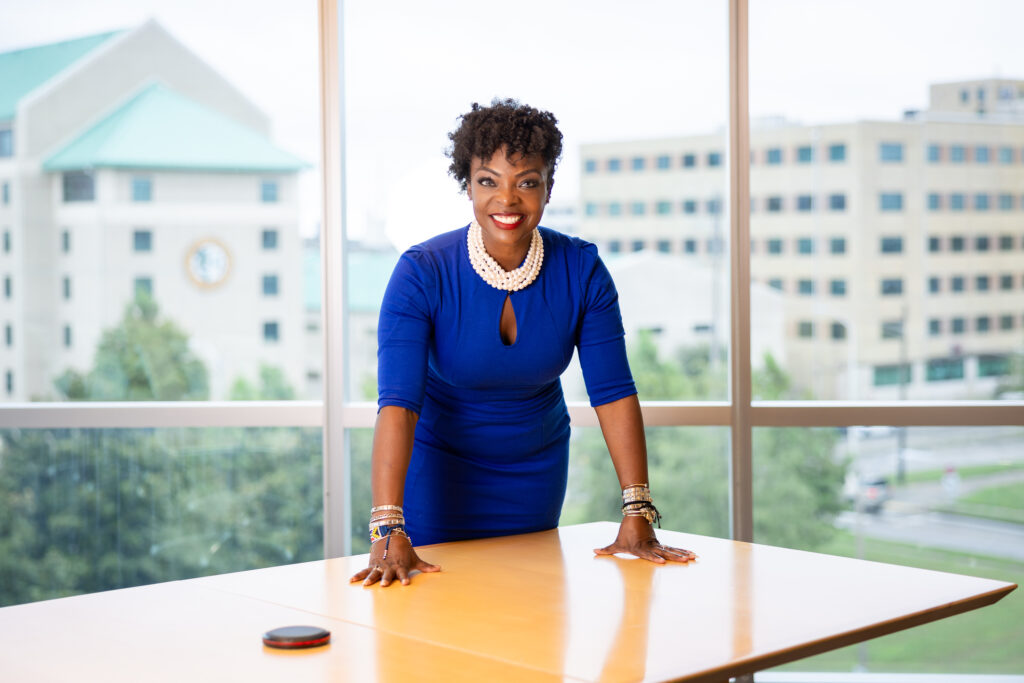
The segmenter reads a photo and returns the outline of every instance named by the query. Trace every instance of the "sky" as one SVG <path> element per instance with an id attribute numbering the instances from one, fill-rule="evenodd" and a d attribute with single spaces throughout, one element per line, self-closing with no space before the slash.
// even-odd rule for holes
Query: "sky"
<path id="1" fill-rule="evenodd" d="M 579 187 L 580 143 L 722 132 L 727 118 L 727 3 L 723 0 L 639 0 L 629 3 L 600 0 L 521 0 L 515 3 L 445 0 L 434 2 L 355 0 L 346 2 L 343 17 L 345 74 L 346 186 L 348 233 L 355 238 L 383 232 L 399 247 L 466 223 L 470 205 L 446 173 L 447 134 L 470 104 L 508 96 L 555 113 L 566 138 L 552 201 L 573 204 Z M 995 76 L 1024 79 L 1024 2 L 1015 0 L 750 0 L 750 96 L 752 117 L 781 116 L 804 123 L 898 118 L 905 109 L 925 108 L 929 83 Z M 0 0 L 0 52 L 135 25 L 153 18 L 239 88 L 271 117 L 274 142 L 316 164 L 319 158 L 316 2 L 312 0 Z M 315 170 L 302 181 L 302 230 L 315 231 L 319 199 Z"/>

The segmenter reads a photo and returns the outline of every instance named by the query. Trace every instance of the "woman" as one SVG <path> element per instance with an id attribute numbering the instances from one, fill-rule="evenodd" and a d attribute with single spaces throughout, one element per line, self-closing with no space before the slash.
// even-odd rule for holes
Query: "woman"
<path id="1" fill-rule="evenodd" d="M 556 527 L 567 484 L 569 421 L 559 379 L 577 348 L 589 396 L 596 411 L 623 493 L 623 518 L 616 540 L 596 554 L 626 552 L 659 563 L 694 559 L 693 553 L 659 544 L 651 524 L 659 517 L 649 495 L 643 424 L 635 388 L 628 366 L 616 290 L 593 245 L 538 226 L 550 194 L 562 144 L 554 115 L 508 100 L 495 100 L 490 107 L 473 106 L 450 137 L 450 171 L 472 202 L 474 220 L 466 227 L 440 235 L 406 251 L 395 268 L 382 303 L 378 333 L 379 410 L 374 436 L 372 462 L 371 552 L 369 566 L 351 578 L 369 584 L 409 583 L 409 572 L 441 569 L 419 558 L 412 545 L 537 531 Z"/>

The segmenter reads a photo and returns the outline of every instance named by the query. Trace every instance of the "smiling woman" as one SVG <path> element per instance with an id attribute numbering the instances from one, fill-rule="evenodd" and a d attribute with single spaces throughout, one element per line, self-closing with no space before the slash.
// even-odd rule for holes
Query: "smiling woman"
<path id="1" fill-rule="evenodd" d="M 451 136 L 451 172 L 472 201 L 473 219 L 468 226 L 439 235 L 404 252 L 395 269 L 382 303 L 378 336 L 379 411 L 374 436 L 372 471 L 371 550 L 369 566 L 352 577 L 367 583 L 408 582 L 411 570 L 436 571 L 440 568 L 420 559 L 411 545 L 540 531 L 557 526 L 566 490 L 569 442 L 569 418 L 559 379 L 577 348 L 591 403 L 596 409 L 623 494 L 623 521 L 616 541 L 596 553 L 629 552 L 655 562 L 691 560 L 692 552 L 660 545 L 651 526 L 659 517 L 648 487 L 646 446 L 636 390 L 626 358 L 623 328 L 614 285 L 594 245 L 540 226 L 561 148 L 562 136 L 554 116 L 511 100 L 495 101 L 488 107 L 474 106 Z"/>

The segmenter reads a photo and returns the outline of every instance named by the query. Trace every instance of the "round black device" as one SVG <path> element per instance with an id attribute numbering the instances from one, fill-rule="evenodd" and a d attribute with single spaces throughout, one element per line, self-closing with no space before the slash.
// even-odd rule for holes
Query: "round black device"
<path id="1" fill-rule="evenodd" d="M 315 647 L 326 645 L 330 640 L 330 632 L 322 628 L 311 626 L 289 626 L 274 629 L 267 632 L 263 635 L 263 643 L 269 647 L 284 649 L 298 649 Z"/>

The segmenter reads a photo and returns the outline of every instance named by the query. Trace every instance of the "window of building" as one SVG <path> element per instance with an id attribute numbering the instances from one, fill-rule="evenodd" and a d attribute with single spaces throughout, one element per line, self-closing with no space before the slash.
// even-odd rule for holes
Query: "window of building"
<path id="1" fill-rule="evenodd" d="M 144 293 L 152 297 L 153 293 L 153 282 L 151 277 L 145 276 L 139 276 L 134 278 L 133 285 L 133 291 L 136 293 Z"/>
<path id="2" fill-rule="evenodd" d="M 3 253 L 10 253 L 11 249 L 11 235 L 9 230 L 5 230 L 3 234 Z"/>
<path id="3" fill-rule="evenodd" d="M 9 128 L 2 128 L 0 131 L 0 158 L 13 156 L 13 131 Z"/>
<path id="4" fill-rule="evenodd" d="M 683 203 L 683 210 L 685 214 L 695 214 L 697 210 L 697 204 L 696 200 L 685 200 Z"/>
<path id="5" fill-rule="evenodd" d="M 798 294 L 805 296 L 810 296 L 814 294 L 814 281 L 810 279 L 798 279 Z"/>
<path id="6" fill-rule="evenodd" d="M 935 276 L 931 276 L 928 280 L 928 289 L 929 293 L 939 293 L 941 290 L 941 278 Z"/>
<path id="7" fill-rule="evenodd" d="M 621 240 L 611 240 L 608 245 L 609 251 L 611 253 L 621 253 Z"/>
<path id="8" fill-rule="evenodd" d="M 684 154 L 682 157 L 682 166 L 685 168 L 694 168 L 696 165 L 696 154 Z"/>
<path id="9" fill-rule="evenodd" d="M 814 243 L 812 238 L 807 237 L 797 239 L 797 249 L 799 254 L 814 254 Z"/>
<path id="10" fill-rule="evenodd" d="M 1003 274 L 999 276 L 1000 285 L 1000 289 L 1005 291 L 1008 290 L 1012 290 L 1014 285 L 1014 278 L 1012 274 Z"/>
<path id="11" fill-rule="evenodd" d="M 990 331 L 991 321 L 990 316 L 978 316 L 975 320 L 975 328 L 976 332 L 981 333 L 986 333 Z"/>
<path id="12" fill-rule="evenodd" d="M 65 229 L 61 234 L 61 249 L 62 253 L 69 253 L 71 248 L 71 240 L 70 231 Z"/>
<path id="13" fill-rule="evenodd" d="M 978 275 L 975 279 L 975 287 L 976 291 L 988 291 L 990 284 L 990 277 L 986 275 Z"/>
<path id="14" fill-rule="evenodd" d="M 619 172 L 621 169 L 621 159 L 615 158 L 611 158 L 607 160 L 607 170 L 610 172 Z"/>
<path id="15" fill-rule="evenodd" d="M 707 166 L 712 167 L 717 167 L 721 165 L 722 161 L 722 154 L 719 152 L 709 152 L 707 155 Z"/>
<path id="16" fill-rule="evenodd" d="M 279 326 L 277 322 L 263 322 L 263 337 L 266 342 L 275 342 L 279 340 Z"/>
<path id="17" fill-rule="evenodd" d="M 965 238 L 962 236 L 952 236 L 950 239 L 950 251 L 957 252 L 963 252 L 965 248 Z"/>
<path id="18" fill-rule="evenodd" d="M 631 248 L 633 252 L 638 252 L 643 250 L 645 243 L 643 240 L 633 240 L 631 244 Z"/>
<path id="19" fill-rule="evenodd" d="M 943 381 L 963 379 L 964 375 L 964 363 L 962 358 L 941 358 L 928 360 L 926 366 L 926 380 L 930 382 L 933 381 Z"/>
<path id="20" fill-rule="evenodd" d="M 697 250 L 697 243 L 695 239 L 689 238 L 684 240 L 683 247 L 684 252 L 688 254 L 695 254 Z"/>
<path id="21" fill-rule="evenodd" d="M 620 202 L 610 202 L 607 207 L 609 216 L 618 216 L 622 215 L 622 206 Z"/>
<path id="22" fill-rule="evenodd" d="M 670 241 L 666 239 L 662 239 L 657 241 L 656 248 L 659 253 L 670 253 L 671 249 Z"/>
<path id="23" fill-rule="evenodd" d="M 133 251 L 138 252 L 148 252 L 152 251 L 152 232 L 149 230 L 135 230 L 133 233 Z"/>
<path id="24" fill-rule="evenodd" d="M 717 198 L 707 199 L 705 203 L 706 212 L 711 215 L 718 215 L 721 211 L 721 200 Z"/>
<path id="25" fill-rule="evenodd" d="M 62 279 L 62 295 L 64 300 L 71 300 L 71 278 L 65 275 Z"/>
<path id="26" fill-rule="evenodd" d="M 152 179 L 144 176 L 134 176 L 131 181 L 132 195 L 132 201 L 137 202 L 148 202 L 152 201 Z"/>
<path id="27" fill-rule="evenodd" d="M 278 287 L 278 276 L 274 274 L 266 274 L 262 276 L 262 294 L 265 296 L 277 296 L 279 292 Z"/>
<path id="28" fill-rule="evenodd" d="M 777 278 L 773 278 L 768 280 L 768 285 L 772 288 L 780 291 L 784 291 L 784 285 L 782 279 Z"/>
<path id="29" fill-rule="evenodd" d="M 951 319 L 951 330 L 953 334 L 964 334 L 966 327 L 966 323 L 964 317 L 955 317 Z"/>
<path id="30" fill-rule="evenodd" d="M 830 293 L 834 296 L 845 296 L 847 291 L 846 279 L 832 279 L 830 282 Z"/>
<path id="31" fill-rule="evenodd" d="M 800 321 L 798 324 L 798 336 L 801 338 L 814 338 L 814 325 L 812 321 Z"/>
<path id="32" fill-rule="evenodd" d="M 810 212 L 813 208 L 813 199 L 812 195 L 799 195 L 797 198 L 797 207 L 798 211 L 805 212 Z"/>
<path id="33" fill-rule="evenodd" d="M 900 339 L 903 335 L 903 320 L 889 320 L 881 322 L 881 339 Z"/>
<path id="34" fill-rule="evenodd" d="M 8 181 L 4 181 L 0 186 L 0 192 L 2 192 L 2 196 L 0 196 L 0 203 L 7 206 L 10 202 L 10 186 Z"/>
<path id="35" fill-rule="evenodd" d="M 950 209 L 956 211 L 963 211 L 965 207 L 965 195 L 962 193 L 951 193 L 949 199 Z"/>
<path id="36" fill-rule="evenodd" d="M 834 237 L 830 239 L 830 253 L 838 255 L 846 253 L 846 239 L 843 237 Z"/>
<path id="37" fill-rule="evenodd" d="M 844 324 L 837 322 L 833 322 L 831 325 L 831 338 L 838 341 L 846 339 L 846 327 Z"/>
<path id="38" fill-rule="evenodd" d="M 796 158 L 798 163 L 811 163 L 813 160 L 813 147 L 806 145 L 804 146 L 798 146 L 796 150 Z"/>
<path id="39" fill-rule="evenodd" d="M 842 162 L 846 160 L 846 145 L 842 143 L 837 143 L 829 145 L 829 161 L 834 162 Z"/>
<path id="40" fill-rule="evenodd" d="M 998 161 L 1003 164 L 1009 164 L 1013 163 L 1013 149 L 1007 146 L 1003 146 L 998 148 Z"/>
<path id="41" fill-rule="evenodd" d="M 63 325 L 63 343 L 65 347 L 70 348 L 72 345 L 72 330 L 70 325 Z"/>
<path id="42" fill-rule="evenodd" d="M 767 253 L 775 255 L 783 253 L 783 242 L 781 239 L 773 238 L 766 241 Z"/>
<path id="43" fill-rule="evenodd" d="M 777 196 L 767 197 L 767 203 L 766 208 L 768 212 L 780 212 L 782 209 L 782 197 Z"/>
<path id="44" fill-rule="evenodd" d="M 963 292 L 965 289 L 965 278 L 962 276 L 952 276 L 950 279 L 950 290 L 954 292 Z"/>
<path id="45" fill-rule="evenodd" d="M 665 170 L 670 169 L 670 156 L 666 155 L 659 155 L 656 160 L 656 166 L 658 170 Z"/>
<path id="46" fill-rule="evenodd" d="M 829 194 L 829 209 L 832 211 L 844 211 L 846 207 L 846 195 L 841 193 Z"/>
<path id="47" fill-rule="evenodd" d="M 1013 330 L 1014 326 L 1014 316 L 1010 314 L 1005 314 L 1000 316 L 1000 329 L 1003 331 L 1008 331 Z"/>
<path id="48" fill-rule="evenodd" d="M 8 370 L 5 374 L 5 379 L 6 391 L 8 395 L 13 394 L 14 383 L 13 372 Z"/>
<path id="49" fill-rule="evenodd" d="M 80 171 L 70 171 L 62 173 L 63 202 L 82 202 L 93 201 L 95 198 L 95 189 L 94 176 L 92 172 Z"/>
<path id="50" fill-rule="evenodd" d="M 644 202 L 638 201 L 633 201 L 630 205 L 630 211 L 632 215 L 644 215 L 646 210 L 646 206 Z"/>
<path id="51" fill-rule="evenodd" d="M 781 148 L 769 148 L 766 152 L 766 163 L 770 165 L 777 165 L 782 163 L 782 152 Z"/>
<path id="52" fill-rule="evenodd" d="M 880 211 L 887 212 L 902 211 L 903 207 L 903 198 L 902 193 L 896 193 L 891 192 L 887 193 L 879 193 L 879 207 Z"/>
<path id="53" fill-rule="evenodd" d="M 990 207 L 990 198 L 988 194 L 984 193 L 977 193 L 974 197 L 974 208 L 978 211 L 987 211 Z"/>
<path id="54" fill-rule="evenodd" d="M 882 365 L 873 367 L 873 382 L 874 386 L 889 386 L 910 383 L 912 378 L 911 366 L 908 364 L 900 365 Z"/>
<path id="55" fill-rule="evenodd" d="M 7 299 L 11 299 L 13 292 L 13 287 L 12 278 L 9 276 L 5 276 L 4 281 L 4 297 Z"/>
<path id="56" fill-rule="evenodd" d="M 597 161 L 594 159 L 586 159 L 584 162 L 584 172 L 588 174 L 592 174 L 597 172 Z"/>
<path id="57" fill-rule="evenodd" d="M 278 185 L 277 181 L 269 180 L 263 180 L 261 183 L 261 201 L 267 203 L 274 203 L 279 200 Z"/>
<path id="58" fill-rule="evenodd" d="M 937 211 L 941 209 L 941 195 L 938 193 L 929 193 L 927 197 L 927 204 L 928 210 L 933 211 Z"/>
<path id="59" fill-rule="evenodd" d="M 966 159 L 966 148 L 962 145 L 951 145 L 950 150 L 950 161 L 954 163 L 963 163 Z"/>
<path id="60" fill-rule="evenodd" d="M 645 170 L 646 160 L 644 157 L 633 157 L 631 160 L 631 169 L 634 171 L 641 171 Z"/>
<path id="61" fill-rule="evenodd" d="M 13 328 L 11 324 L 5 324 L 5 344 L 8 348 L 13 346 Z"/>
<path id="62" fill-rule="evenodd" d="M 598 207 L 597 203 L 593 202 L 586 202 L 584 208 L 584 212 L 586 216 L 591 217 L 596 216 L 598 212 Z"/>
<path id="63" fill-rule="evenodd" d="M 1002 376 L 1010 374 L 1010 360 L 1008 356 L 1001 355 L 982 354 L 978 356 L 978 373 L 979 377 L 987 377 Z"/>
<path id="64" fill-rule="evenodd" d="M 879 161 L 886 163 L 903 162 L 903 143 L 883 142 L 879 146 Z"/>
<path id="65" fill-rule="evenodd" d="M 941 153 L 942 149 L 940 145 L 936 144 L 929 144 L 927 148 L 927 161 L 930 163 L 936 163 L 940 162 L 942 157 Z"/>
<path id="66" fill-rule="evenodd" d="M 928 251 L 932 253 L 936 253 L 941 251 L 941 238 L 937 236 L 928 236 Z"/>
<path id="67" fill-rule="evenodd" d="M 1002 193 L 998 195 L 999 209 L 1002 211 L 1009 211 L 1014 209 L 1014 197 L 1012 194 Z"/>
<path id="68" fill-rule="evenodd" d="M 987 236 L 976 236 L 975 241 L 975 249 L 980 252 L 984 252 L 989 251 L 990 247 L 990 238 Z"/>
<path id="69" fill-rule="evenodd" d="M 941 319 L 935 318 L 931 318 L 928 322 L 928 334 L 931 336 L 937 336 L 941 335 L 942 329 L 942 323 Z"/>
<path id="70" fill-rule="evenodd" d="M 899 236 L 883 236 L 880 240 L 880 252 L 886 254 L 894 254 L 903 252 L 903 238 Z"/>
<path id="71" fill-rule="evenodd" d="M 990 163 L 990 148 L 987 146 L 982 146 L 980 145 L 975 147 L 974 152 L 974 160 L 978 163 Z"/>
<path id="72" fill-rule="evenodd" d="M 275 250 L 278 246 L 278 230 L 273 228 L 267 228 L 262 230 L 261 237 L 261 245 L 263 250 Z"/>
<path id="73" fill-rule="evenodd" d="M 903 292 L 903 282 L 902 278 L 882 278 L 880 286 L 880 293 L 884 296 L 888 296 L 901 295 Z"/>
<path id="74" fill-rule="evenodd" d="M 656 210 L 657 214 L 662 215 L 667 215 L 671 213 L 671 209 L 672 203 L 666 200 L 659 200 L 656 204 Z"/>

